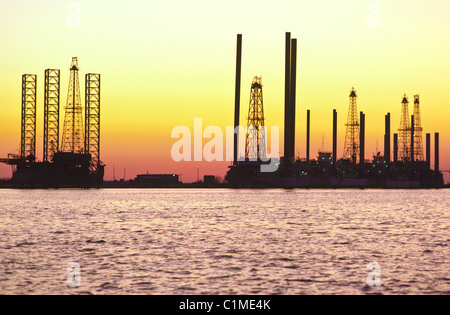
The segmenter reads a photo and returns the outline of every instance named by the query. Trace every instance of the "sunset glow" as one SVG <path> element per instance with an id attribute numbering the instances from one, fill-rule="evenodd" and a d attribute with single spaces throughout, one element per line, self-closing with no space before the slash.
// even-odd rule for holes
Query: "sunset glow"
<path id="1" fill-rule="evenodd" d="M 384 115 L 390 111 L 394 132 L 399 128 L 402 96 L 406 93 L 411 100 L 416 93 L 421 96 L 423 133 L 441 133 L 441 169 L 450 171 L 450 126 L 447 121 L 450 114 L 450 19 L 450 2 L 446 0 L 425 1 L 419 0 L 379 1 L 379 25 L 370 24 L 374 8 L 365 1 L 222 1 L 119 1 L 113 0 L 75 1 L 80 10 L 79 26 L 73 18 L 74 10 L 69 1 L 49 0 L 1 1 L 0 38 L 0 102 L 2 110 L 0 117 L 0 157 L 7 157 L 8 153 L 18 153 L 20 143 L 21 75 L 27 73 L 38 74 L 38 113 L 37 146 L 38 158 L 42 160 L 44 71 L 48 68 L 61 69 L 61 105 L 66 101 L 71 57 L 78 56 L 81 75 L 91 72 L 102 74 L 102 140 L 101 159 L 106 165 L 105 180 L 116 178 L 132 178 L 143 172 L 181 174 L 181 181 L 196 181 L 198 168 L 201 175 L 215 175 L 223 178 L 230 162 L 174 162 L 171 157 L 171 149 L 176 140 L 171 138 L 172 129 L 177 126 L 193 127 L 195 118 L 203 118 L 203 126 L 218 126 L 222 128 L 233 125 L 236 34 L 243 33 L 243 60 L 241 114 L 241 124 L 246 125 L 250 87 L 254 75 L 262 76 L 266 121 L 268 126 L 284 126 L 284 33 L 289 30 L 299 39 L 298 58 L 296 154 L 303 158 L 306 153 L 306 110 L 310 108 L 312 117 L 312 153 L 314 157 L 324 138 L 324 148 L 331 151 L 332 111 L 337 108 L 339 125 L 338 153 L 343 154 L 349 90 L 354 86 L 358 94 L 358 108 L 366 113 L 367 135 L 367 157 L 383 149 Z M 0 178 L 11 178 L 10 166 L 0 165 Z M 283 151 L 282 132 L 279 151 Z M 82 92 L 85 80 L 80 80 Z"/>

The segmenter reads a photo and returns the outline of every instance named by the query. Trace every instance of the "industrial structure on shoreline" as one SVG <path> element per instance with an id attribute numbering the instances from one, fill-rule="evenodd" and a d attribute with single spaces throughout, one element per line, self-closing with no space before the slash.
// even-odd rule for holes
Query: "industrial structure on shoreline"
<path id="1" fill-rule="evenodd" d="M 85 77 L 85 107 L 82 106 L 80 92 L 78 59 L 74 57 L 71 64 L 69 85 L 63 130 L 62 140 L 60 145 L 60 70 L 54 69 L 45 69 L 44 102 L 44 132 L 43 155 L 42 161 L 37 160 L 36 151 L 37 75 L 26 74 L 22 75 L 22 108 L 21 131 L 21 146 L 20 155 L 9 153 L 8 158 L 0 159 L 0 163 L 4 163 L 13 166 L 12 184 L 18 187 L 40 187 L 44 188 L 55 187 L 77 187 L 84 188 L 100 186 L 103 182 L 104 166 L 100 159 L 100 74 L 88 73 Z M 83 122 L 83 108 L 85 113 Z"/>
<path id="2" fill-rule="evenodd" d="M 273 173 L 262 173 L 260 165 L 267 163 L 259 158 L 249 158 L 249 141 L 246 142 L 246 151 L 245 160 L 239 160 L 239 134 L 234 135 L 234 161 L 225 178 L 233 187 L 271 187 L 294 188 L 344 188 L 348 187 L 361 188 L 438 188 L 444 185 L 443 176 L 439 168 L 439 133 L 435 133 L 435 157 L 434 170 L 431 169 L 431 134 L 426 133 L 426 154 L 424 154 L 423 139 L 423 129 L 421 124 L 420 103 L 420 95 L 414 95 L 414 114 L 409 117 L 409 102 L 406 94 L 402 100 L 401 122 L 398 132 L 393 135 L 393 160 L 391 149 L 391 113 L 386 114 L 385 119 L 384 153 L 378 152 L 371 160 L 365 157 L 366 147 L 365 143 L 366 125 L 364 112 L 357 113 L 357 91 L 353 87 L 349 96 L 350 100 L 344 147 L 344 156 L 338 160 L 337 151 L 338 126 L 337 121 L 337 111 L 333 109 L 333 152 L 320 152 L 316 160 L 310 158 L 310 144 L 311 110 L 307 111 L 306 159 L 295 159 L 296 99 L 297 51 L 297 40 L 291 38 L 291 33 L 286 33 L 285 88 L 285 112 L 284 153 L 277 171 Z M 235 128 L 239 126 L 240 108 L 240 96 L 242 53 L 242 34 L 237 35 L 237 45 L 235 108 Z M 253 115 L 249 114 L 248 126 L 264 126 L 265 120 L 262 107 L 262 89 L 258 122 Z M 251 96 L 250 113 L 255 106 Z M 260 138 L 258 146 L 266 143 Z M 264 148 L 261 152 L 267 152 Z"/>
<path id="3" fill-rule="evenodd" d="M 414 95 L 414 105 L 413 116 L 409 114 L 409 100 L 405 94 L 401 101 L 401 118 L 398 133 L 391 134 L 391 113 L 385 115 L 384 152 L 378 152 L 370 159 L 366 159 L 366 117 L 363 111 L 358 112 L 356 88 L 352 88 L 349 95 L 349 106 L 343 155 L 338 158 L 338 111 L 333 109 L 332 121 L 333 129 L 332 152 L 319 151 L 317 159 L 311 159 L 311 110 L 307 110 L 306 139 L 306 159 L 295 158 L 297 63 L 297 39 L 291 37 L 291 33 L 286 33 L 285 59 L 284 116 L 284 156 L 277 162 L 278 168 L 274 173 L 261 173 L 261 165 L 271 163 L 266 156 L 267 135 L 264 128 L 267 124 L 264 113 L 262 77 L 254 77 L 251 85 L 245 144 L 245 152 L 239 152 L 239 132 L 235 132 L 233 162 L 224 179 L 234 187 L 328 188 L 443 188 L 443 176 L 439 167 L 439 132 L 434 135 L 435 142 L 434 169 L 431 169 L 431 133 L 426 133 L 426 144 L 424 149 L 419 95 Z M 70 69 L 70 77 L 62 136 L 60 138 L 60 69 L 45 69 L 44 114 L 44 136 L 42 162 L 36 159 L 37 75 L 26 74 L 22 75 L 21 154 L 9 154 L 8 158 L 0 159 L 0 163 L 11 165 L 13 169 L 12 184 L 16 187 L 33 187 L 42 188 L 77 187 L 84 188 L 102 186 L 105 166 L 100 159 L 100 74 L 87 73 L 85 77 L 85 107 L 81 101 L 78 59 L 73 57 Z M 237 40 L 234 128 L 239 131 L 240 115 L 242 49 L 242 35 L 238 33 Z M 137 177 L 136 184 L 146 187 L 154 185 L 175 186 L 180 184 L 179 177 L 175 175 L 142 174 Z"/>

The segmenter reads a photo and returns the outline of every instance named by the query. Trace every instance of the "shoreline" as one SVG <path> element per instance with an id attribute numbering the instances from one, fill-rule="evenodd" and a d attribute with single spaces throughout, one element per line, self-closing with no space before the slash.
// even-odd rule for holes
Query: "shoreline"
<path id="1" fill-rule="evenodd" d="M 62 190 L 66 189 L 89 190 L 112 189 L 224 189 L 243 190 L 247 189 L 256 190 L 285 189 L 283 190 L 319 190 L 323 189 L 332 190 L 352 190 L 356 189 L 363 190 L 441 190 L 450 189 L 450 183 L 440 187 L 376 187 L 347 186 L 341 187 L 323 186 L 321 187 L 287 187 L 275 186 L 271 187 L 265 186 L 249 186 L 235 187 L 229 184 L 224 184 L 206 185 L 202 183 L 197 183 L 173 185 L 129 185 L 122 183 L 121 184 L 115 183 L 107 183 L 98 187 L 76 187 L 72 186 L 60 187 L 46 187 L 42 186 L 28 187 L 18 187 L 20 186 L 10 184 L 0 185 L 0 190 Z"/>

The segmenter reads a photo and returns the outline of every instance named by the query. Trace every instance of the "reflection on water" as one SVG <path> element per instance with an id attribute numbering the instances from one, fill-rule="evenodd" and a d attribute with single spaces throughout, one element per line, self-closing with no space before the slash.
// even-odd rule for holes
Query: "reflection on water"
<path id="1" fill-rule="evenodd" d="M 447 191 L 321 190 L 94 190 L 85 191 L 71 190 L 26 191 L 0 190 L 0 294 L 309 294 L 450 294 L 450 265 L 449 261 L 450 229 L 450 199 Z M 366 280 L 368 275 L 367 264 L 377 262 L 381 267 L 381 287 L 367 287 Z M 80 264 L 80 287 L 69 288 L 67 281 L 69 263 Z"/>

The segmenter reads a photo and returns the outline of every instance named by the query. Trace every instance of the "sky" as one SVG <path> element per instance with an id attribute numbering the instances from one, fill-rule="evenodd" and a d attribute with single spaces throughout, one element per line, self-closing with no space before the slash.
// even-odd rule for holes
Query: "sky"
<path id="1" fill-rule="evenodd" d="M 441 132 L 441 169 L 450 170 L 450 126 L 447 121 L 450 114 L 450 0 L 398 0 L 394 1 L 334 0 L 301 1 L 205 0 L 128 1 L 106 0 L 74 1 L 52 0 L 0 1 L 0 158 L 20 150 L 21 76 L 26 73 L 38 74 L 38 109 L 37 156 L 42 157 L 44 72 L 48 68 L 61 69 L 61 104 L 63 109 L 66 101 L 71 57 L 79 57 L 80 79 L 87 73 L 100 73 L 102 77 L 101 159 L 106 164 L 105 179 L 133 178 L 140 173 L 157 173 L 180 174 L 183 182 L 196 181 L 197 174 L 224 177 L 230 162 L 173 162 L 170 149 L 177 140 L 171 138 L 172 129 L 181 125 L 193 129 L 195 118 L 202 118 L 204 126 L 232 126 L 234 119 L 234 101 L 236 34 L 243 33 L 243 50 L 241 112 L 241 124 L 246 125 L 251 82 L 254 76 L 262 76 L 266 125 L 284 127 L 284 48 L 285 32 L 290 31 L 298 41 L 298 57 L 296 154 L 304 158 L 306 150 L 306 110 L 310 108 L 312 117 L 312 154 L 316 153 L 324 141 L 325 149 L 332 150 L 332 111 L 337 108 L 339 128 L 339 155 L 343 154 L 350 90 L 355 86 L 358 96 L 358 109 L 366 113 L 367 148 L 366 157 L 383 149 L 384 115 L 391 112 L 393 130 L 399 128 L 402 96 L 406 93 L 410 100 L 411 115 L 413 95 L 419 94 L 421 98 L 423 128 L 425 133 Z M 0 178 L 11 177 L 10 166 L 0 165 Z M 282 131 L 280 132 L 280 153 L 283 149 Z M 83 95 L 84 80 L 80 80 Z"/>

